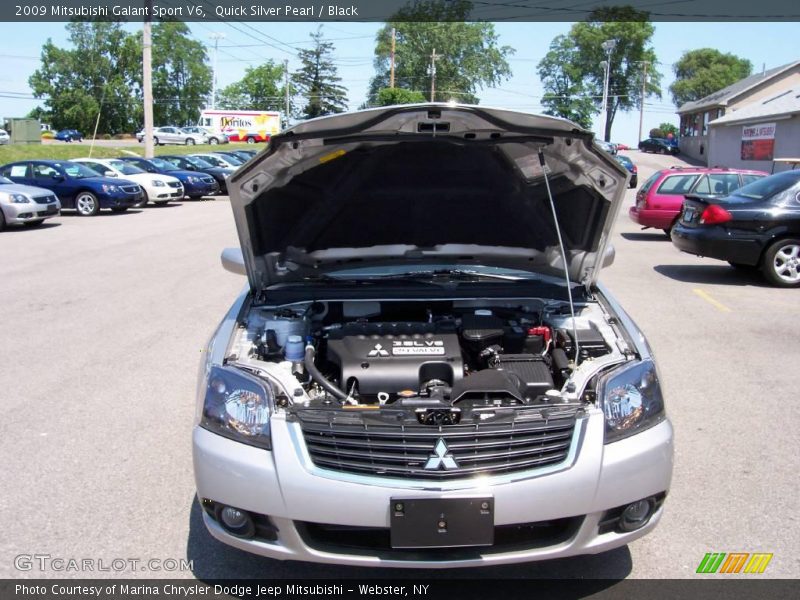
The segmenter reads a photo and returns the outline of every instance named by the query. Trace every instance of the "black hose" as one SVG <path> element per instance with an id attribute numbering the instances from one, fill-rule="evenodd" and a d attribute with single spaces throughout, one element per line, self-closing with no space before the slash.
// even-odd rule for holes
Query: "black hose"
<path id="1" fill-rule="evenodd" d="M 322 374 L 316 366 L 314 362 L 315 354 L 315 348 L 310 344 L 306 346 L 304 360 L 304 364 L 307 371 L 311 378 L 330 394 L 341 400 L 347 399 L 348 395 L 337 387 Z"/>

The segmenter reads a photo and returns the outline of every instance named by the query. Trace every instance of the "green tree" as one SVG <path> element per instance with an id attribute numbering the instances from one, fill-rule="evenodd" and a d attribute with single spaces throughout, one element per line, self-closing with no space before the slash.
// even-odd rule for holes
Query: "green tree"
<path id="1" fill-rule="evenodd" d="M 137 124 L 137 73 L 141 71 L 140 53 L 135 38 L 124 31 L 120 23 L 106 22 L 72 22 L 66 25 L 70 48 L 59 48 L 48 38 L 41 51 L 41 66 L 28 78 L 35 97 L 44 99 L 43 113 L 49 114 L 53 128 L 75 128 L 90 136 L 98 123 L 98 133 L 116 133 L 133 131 Z"/>
<path id="2" fill-rule="evenodd" d="M 152 56 L 153 72 L 152 85 L 154 102 L 153 111 L 155 125 L 183 125 L 197 123 L 200 111 L 206 104 L 212 89 L 212 71 L 207 62 L 207 54 L 203 44 L 190 38 L 190 30 L 184 22 L 158 22 L 153 25 L 152 34 Z"/>
<path id="3" fill-rule="evenodd" d="M 662 122 L 658 127 L 663 133 L 665 138 L 670 132 L 674 136 L 678 136 L 679 132 L 678 127 L 672 123 Z"/>
<path id="4" fill-rule="evenodd" d="M 538 74 L 544 85 L 545 92 L 540 103 L 546 108 L 543 113 L 568 119 L 587 129 L 591 127 L 592 115 L 596 111 L 594 102 L 587 92 L 582 71 L 577 67 L 576 48 L 566 36 L 560 34 L 552 41 L 549 51 L 538 65 Z"/>
<path id="5" fill-rule="evenodd" d="M 601 45 L 607 40 L 615 40 L 615 46 L 611 54 L 610 61 L 607 111 L 604 131 L 600 133 L 606 141 L 610 140 L 612 126 L 617 112 L 631 110 L 640 106 L 644 62 L 648 63 L 646 95 L 661 97 L 660 81 L 662 77 L 655 67 L 657 59 L 651 42 L 655 27 L 648 21 L 648 13 L 625 7 L 611 7 L 594 11 L 587 22 L 575 23 L 563 40 L 554 39 L 554 45 L 539 65 L 540 70 L 545 69 L 543 81 L 546 96 L 577 96 L 591 101 L 594 106 L 594 114 L 601 111 L 605 72 L 603 63 L 609 57 Z M 575 86 L 574 91 L 570 92 L 570 84 Z M 586 106 L 581 103 L 578 107 L 582 109 Z M 578 116 L 583 114 L 579 109 Z"/>
<path id="6" fill-rule="evenodd" d="M 256 67 L 248 67 L 242 79 L 227 86 L 218 93 L 217 106 L 226 109 L 284 111 L 285 107 L 285 70 L 283 65 L 277 65 L 271 59 L 263 64 Z"/>
<path id="7" fill-rule="evenodd" d="M 316 32 L 310 34 L 313 43 L 311 48 L 300 50 L 298 55 L 302 63 L 300 69 L 293 75 L 292 79 L 298 93 L 305 102 L 301 115 L 305 118 L 312 118 L 325 115 L 344 112 L 347 108 L 346 89 L 340 85 L 341 78 L 337 74 L 337 69 L 332 60 L 333 43 L 323 40 L 321 25 Z"/>
<path id="8" fill-rule="evenodd" d="M 456 100 L 469 103 L 478 103 L 476 93 L 479 88 L 495 86 L 512 74 L 506 58 L 515 51 L 507 46 L 500 46 L 492 23 L 464 22 L 472 9 L 471 1 L 463 0 L 442 1 L 438 0 L 419 1 L 402 9 L 377 33 L 374 64 L 376 73 L 371 82 L 368 103 L 377 104 L 379 90 L 389 87 L 392 28 L 396 30 L 395 73 L 395 86 L 423 93 L 430 100 L 432 52 L 436 51 L 436 100 Z"/>
<path id="9" fill-rule="evenodd" d="M 678 62 L 673 66 L 676 78 L 669 88 L 674 103 L 679 107 L 686 102 L 695 101 L 707 96 L 750 75 L 752 68 L 751 61 L 711 48 L 702 48 L 685 52 Z"/>
<path id="10" fill-rule="evenodd" d="M 652 128 L 649 132 L 649 137 L 654 138 L 662 138 L 666 137 L 666 133 L 659 127 L 655 128 Z"/>
<path id="11" fill-rule="evenodd" d="M 395 87 L 397 88 L 384 88 L 378 91 L 376 102 L 376 106 L 386 106 L 406 104 L 423 103 L 427 100 L 421 92 Z"/>

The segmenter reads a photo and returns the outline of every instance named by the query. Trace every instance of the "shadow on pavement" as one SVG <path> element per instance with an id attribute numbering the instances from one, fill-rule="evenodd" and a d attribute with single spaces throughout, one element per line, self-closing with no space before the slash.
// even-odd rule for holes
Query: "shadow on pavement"
<path id="1" fill-rule="evenodd" d="M 89 217 L 84 217 L 80 215 L 75 210 L 67 209 L 59 215 L 62 217 L 87 219 L 107 217 L 116 217 L 134 214 L 140 214 L 143 209 L 141 208 L 130 208 L 125 211 L 113 211 L 109 209 L 101 209 L 96 215 Z"/>
<path id="2" fill-rule="evenodd" d="M 672 241 L 662 230 L 653 230 L 650 232 L 626 232 L 619 234 L 625 239 L 631 241 L 645 241 L 668 242 Z"/>
<path id="3" fill-rule="evenodd" d="M 602 589 L 628 576 L 632 568 L 631 554 L 627 546 L 596 555 L 591 555 L 529 563 L 480 568 L 448 569 L 399 569 L 354 567 L 268 559 L 232 548 L 218 541 L 209 534 L 202 520 L 202 512 L 198 500 L 194 498 L 191 505 L 189 534 L 187 542 L 187 559 L 192 561 L 192 573 L 200 580 L 227 579 L 369 579 L 373 578 L 396 579 L 462 578 L 475 579 L 588 579 L 608 580 L 597 584 Z"/>
<path id="4" fill-rule="evenodd" d="M 50 229 L 59 227 L 62 223 L 50 221 L 45 221 L 45 222 L 35 226 L 16 225 L 6 225 L 2 231 L 3 234 L 15 232 L 29 232 Z"/>
<path id="5" fill-rule="evenodd" d="M 756 268 L 735 268 L 725 263 L 718 265 L 657 265 L 653 267 L 656 272 L 677 281 L 688 283 L 719 284 L 741 286 L 770 287 Z"/>

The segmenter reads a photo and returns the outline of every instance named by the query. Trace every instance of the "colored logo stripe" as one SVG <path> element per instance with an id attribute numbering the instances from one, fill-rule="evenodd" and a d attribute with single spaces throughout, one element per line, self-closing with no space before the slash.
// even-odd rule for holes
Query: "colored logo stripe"
<path id="1" fill-rule="evenodd" d="M 751 555 L 750 560 L 744 570 L 745 573 L 763 573 L 774 555 L 771 553 L 755 553 Z"/>
<path id="2" fill-rule="evenodd" d="M 698 573 L 716 573 L 720 565 L 725 557 L 725 553 L 706 553 L 696 571 Z"/>
<path id="3" fill-rule="evenodd" d="M 739 573 L 744 566 L 746 561 L 749 556 L 749 553 L 730 553 L 725 561 L 722 565 L 720 571 L 722 573 Z"/>
<path id="4" fill-rule="evenodd" d="M 759 574 L 765 571 L 773 556 L 773 553 L 732 553 L 728 554 L 724 553 L 706 553 L 697 568 L 696 573 L 710 574 L 712 573 L 737 574 L 742 573 Z"/>

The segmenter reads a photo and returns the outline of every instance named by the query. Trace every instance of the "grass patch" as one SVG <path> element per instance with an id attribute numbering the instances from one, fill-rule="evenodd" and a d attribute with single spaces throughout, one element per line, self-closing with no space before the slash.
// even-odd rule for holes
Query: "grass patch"
<path id="1" fill-rule="evenodd" d="M 65 144 L 31 144 L 21 145 L 13 144 L 0 146 L 0 165 L 25 160 L 65 160 L 88 157 L 90 148 L 88 143 L 81 144 L 75 143 Z M 265 144 L 230 143 L 222 145 L 197 145 L 191 146 L 177 145 L 157 146 L 155 150 L 155 155 L 172 154 L 190 154 L 242 148 L 257 150 L 263 150 Z M 145 147 L 141 144 L 113 148 L 106 145 L 95 145 L 92 151 L 92 158 L 114 158 L 133 154 L 143 156 Z"/>

